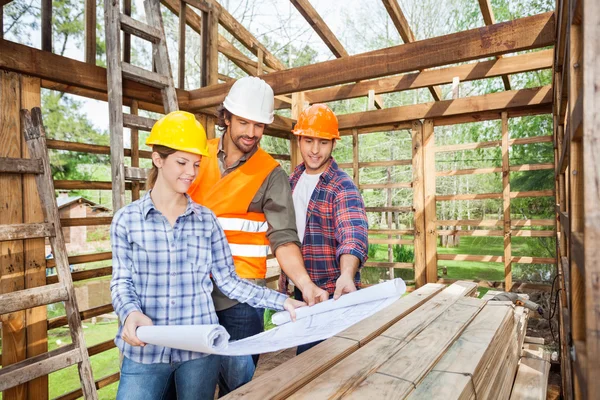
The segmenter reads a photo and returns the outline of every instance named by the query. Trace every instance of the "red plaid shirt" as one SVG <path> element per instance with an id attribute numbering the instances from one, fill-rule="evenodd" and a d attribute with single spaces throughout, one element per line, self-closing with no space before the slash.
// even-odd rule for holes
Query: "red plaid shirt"
<path id="1" fill-rule="evenodd" d="M 334 294 L 336 281 L 340 274 L 340 257 L 344 254 L 351 254 L 359 258 L 361 268 L 367 258 L 368 248 L 368 223 L 363 200 L 358 189 L 351 178 L 343 171 L 339 169 L 337 164 L 332 157 L 330 164 L 320 177 L 309 203 L 307 212 L 305 233 L 302 248 L 302 253 L 307 271 L 312 281 L 318 286 Z M 290 178 L 292 192 L 305 169 L 304 164 L 300 164 Z M 360 272 L 355 275 L 355 285 L 360 285 Z"/>

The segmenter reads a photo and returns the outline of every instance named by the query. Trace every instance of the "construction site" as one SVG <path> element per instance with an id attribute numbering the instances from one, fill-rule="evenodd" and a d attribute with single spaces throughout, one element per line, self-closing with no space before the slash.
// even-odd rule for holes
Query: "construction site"
<path id="1" fill-rule="evenodd" d="M 261 145 L 290 176 L 302 161 L 298 138 L 292 132 L 300 114 L 312 104 L 326 103 L 336 112 L 341 137 L 333 154 L 340 168 L 348 173 L 364 199 L 368 221 L 369 255 L 360 272 L 364 288 L 399 277 L 405 280 L 408 293 L 391 305 L 297 356 L 294 349 L 262 355 L 253 380 L 222 398 L 265 399 L 600 399 L 600 317 L 600 3 L 596 0 L 516 1 L 468 0 L 438 2 L 454 11 L 439 11 L 440 18 L 464 21 L 445 32 L 443 26 L 425 30 L 414 1 L 372 0 L 362 9 L 385 19 L 386 35 L 372 34 L 382 27 L 369 20 L 340 36 L 341 26 L 351 26 L 354 2 L 177 0 L 92 0 L 50 1 L 0 0 L 0 247 L 0 399 L 115 399 L 120 378 L 120 355 L 114 340 L 119 323 L 109 296 L 113 257 L 108 231 L 116 211 L 144 196 L 153 149 L 143 144 L 158 118 L 177 110 L 193 113 L 211 140 L 219 137 L 218 110 L 236 79 L 257 75 L 274 89 L 275 120 L 266 126 Z M 277 288 L 281 269 L 271 253 L 266 278 L 268 287 Z M 304 35 L 284 37 L 280 9 Z"/>

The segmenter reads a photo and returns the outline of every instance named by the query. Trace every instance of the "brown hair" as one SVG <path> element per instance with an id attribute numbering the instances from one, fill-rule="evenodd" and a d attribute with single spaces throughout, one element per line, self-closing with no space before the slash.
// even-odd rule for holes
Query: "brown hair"
<path id="1" fill-rule="evenodd" d="M 226 133 L 227 127 L 226 121 L 231 121 L 232 115 L 231 111 L 230 113 L 222 104 L 217 108 L 218 118 L 218 123 L 217 121 L 218 128 L 222 133 Z"/>
<path id="2" fill-rule="evenodd" d="M 152 167 L 148 174 L 146 182 L 146 191 L 151 190 L 154 186 L 156 182 L 158 175 L 158 170 L 157 166 L 153 163 Z M 153 145 L 152 151 L 158 153 L 162 160 L 166 159 L 170 155 L 176 152 L 177 150 L 164 146 L 160 145 Z"/>

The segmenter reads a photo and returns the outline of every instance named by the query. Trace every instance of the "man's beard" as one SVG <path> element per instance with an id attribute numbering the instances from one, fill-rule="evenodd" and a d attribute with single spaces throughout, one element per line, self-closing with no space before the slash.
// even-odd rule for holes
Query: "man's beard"
<path id="1" fill-rule="evenodd" d="M 232 141 L 238 149 L 244 153 L 248 153 L 255 149 L 258 145 L 260 141 L 255 138 L 252 140 L 254 140 L 254 144 L 249 147 L 249 148 L 245 145 L 242 143 L 242 139 L 252 139 L 247 136 L 241 136 Z"/>

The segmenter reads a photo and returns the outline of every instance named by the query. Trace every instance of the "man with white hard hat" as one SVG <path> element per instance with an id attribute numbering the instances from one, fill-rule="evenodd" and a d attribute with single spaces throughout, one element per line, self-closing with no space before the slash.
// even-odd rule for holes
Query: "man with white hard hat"
<path id="1" fill-rule="evenodd" d="M 275 159 L 259 147 L 265 128 L 274 120 L 274 96 L 272 88 L 264 81 L 256 77 L 244 77 L 234 83 L 219 110 L 218 125 L 224 136 L 209 141 L 209 155 L 201 163 L 198 175 L 188 192 L 193 200 L 211 209 L 216 215 L 226 234 L 232 253 L 237 274 L 241 277 L 260 285 L 266 285 L 267 255 L 270 248 L 285 273 L 301 291 L 307 303 L 311 305 L 328 299 L 328 293 L 314 284 L 306 271 L 300 249 L 291 190 L 286 174 Z M 213 298 L 220 324 L 225 327 L 233 340 L 239 340 L 263 332 L 264 310 L 254 308 L 226 297 L 215 287 L 213 291 Z M 251 380 L 259 356 L 223 357 L 219 381 L 219 394 L 224 395 Z M 208 240 L 202 237 L 192 237 L 187 240 Z"/>

